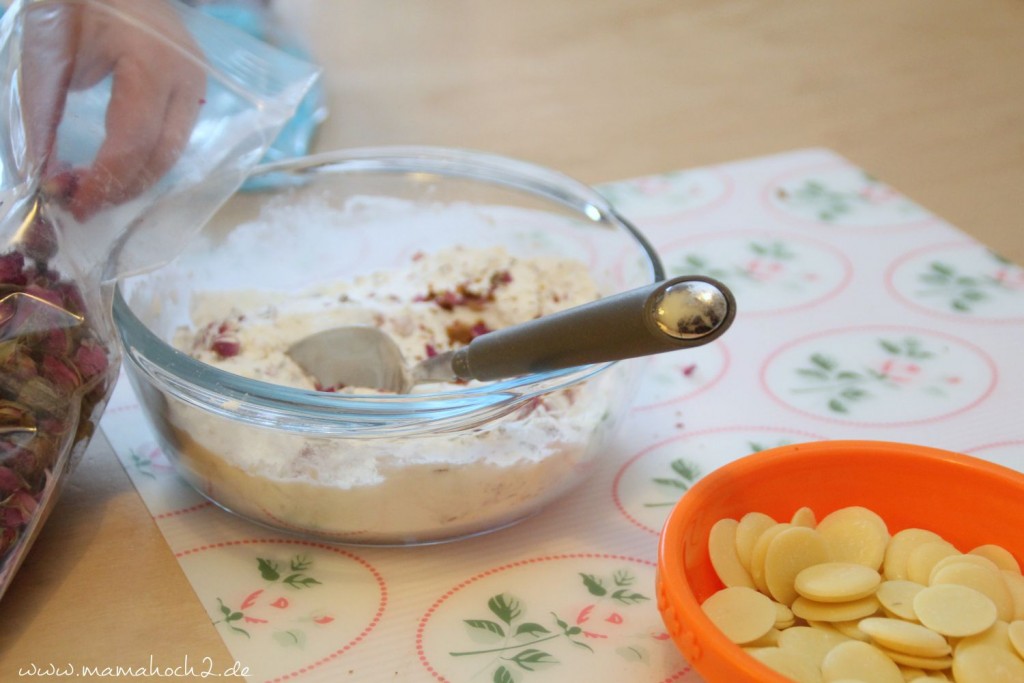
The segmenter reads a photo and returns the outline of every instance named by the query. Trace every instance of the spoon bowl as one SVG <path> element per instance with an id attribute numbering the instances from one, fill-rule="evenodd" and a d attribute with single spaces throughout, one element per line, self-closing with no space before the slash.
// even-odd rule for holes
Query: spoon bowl
<path id="1" fill-rule="evenodd" d="M 724 284 L 702 276 L 683 276 L 634 289 L 476 337 L 468 346 L 435 355 L 409 368 L 395 342 L 385 333 L 373 326 L 345 326 L 322 331 L 298 341 L 289 348 L 288 355 L 323 388 L 360 387 L 407 395 L 417 383 L 501 379 L 528 373 L 555 370 L 648 355 L 703 345 L 721 336 L 733 322 L 736 308 L 734 297 Z"/>

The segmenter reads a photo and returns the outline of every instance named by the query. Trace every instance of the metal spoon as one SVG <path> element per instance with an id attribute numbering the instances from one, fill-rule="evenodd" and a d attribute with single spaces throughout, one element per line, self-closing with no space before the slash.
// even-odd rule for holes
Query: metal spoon
<path id="1" fill-rule="evenodd" d="M 606 297 L 589 303 L 478 336 L 468 346 L 436 355 L 408 368 L 397 345 L 387 334 L 372 326 L 338 327 L 311 335 L 291 346 L 286 353 L 324 387 L 358 386 L 405 394 L 417 383 L 476 379 L 489 380 L 643 356 L 703 345 L 719 337 L 731 324 L 735 315 L 735 299 L 722 283 L 702 276 L 683 276 Z"/>

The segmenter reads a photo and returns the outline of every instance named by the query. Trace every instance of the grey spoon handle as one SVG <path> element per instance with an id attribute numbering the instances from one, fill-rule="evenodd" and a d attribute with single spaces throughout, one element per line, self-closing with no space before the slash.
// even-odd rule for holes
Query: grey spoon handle
<path id="1" fill-rule="evenodd" d="M 683 276 L 624 292 L 511 327 L 493 331 L 475 338 L 469 345 L 453 353 L 451 367 L 460 379 L 489 380 L 643 356 L 702 345 L 712 341 L 726 331 L 735 316 L 735 301 L 731 292 L 718 281 L 700 276 Z"/>

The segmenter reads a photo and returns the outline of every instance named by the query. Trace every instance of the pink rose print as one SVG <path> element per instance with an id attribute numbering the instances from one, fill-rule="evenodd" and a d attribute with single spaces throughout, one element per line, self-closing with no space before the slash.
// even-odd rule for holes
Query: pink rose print
<path id="1" fill-rule="evenodd" d="M 772 208 L 780 209 L 788 215 L 807 219 L 819 225 L 850 227 L 893 227 L 917 223 L 931 218 L 927 212 L 891 187 L 860 169 L 846 165 L 826 164 L 816 168 L 787 173 L 784 177 L 769 184 L 767 191 L 767 202 Z"/>
<path id="2" fill-rule="evenodd" d="M 567 646 L 593 652 L 593 647 L 586 640 L 607 640 L 616 631 L 627 625 L 628 619 L 615 605 L 627 606 L 649 601 L 649 597 L 635 590 L 636 577 L 629 570 L 620 570 L 607 577 L 580 573 L 583 585 L 594 600 L 580 609 L 571 623 L 552 610 L 549 617 L 541 621 L 527 621 L 520 600 L 509 594 L 494 595 L 487 601 L 489 616 L 464 620 L 469 629 L 481 630 L 503 639 L 497 646 L 448 653 L 453 657 L 490 657 L 494 668 L 492 681 L 514 681 L 513 671 L 520 674 L 560 664 L 556 649 Z"/>
<path id="3" fill-rule="evenodd" d="M 660 248 L 670 274 L 701 274 L 720 280 L 732 289 L 744 316 L 774 313 L 818 305 L 842 291 L 851 282 L 852 266 L 848 256 L 830 244 L 794 234 L 770 234 L 763 231 L 737 230 L 675 240 Z"/>
<path id="4" fill-rule="evenodd" d="M 177 557 L 231 654 L 251 670 L 255 680 L 280 682 L 317 668 L 324 672 L 368 637 L 380 622 L 388 599 L 384 578 L 374 567 L 356 555 L 326 544 L 279 538 L 251 538 L 205 545 L 178 552 Z"/>
<path id="5" fill-rule="evenodd" d="M 902 425 L 938 419 L 971 409 L 991 394 L 996 383 L 997 369 L 991 357 L 971 343 L 936 331 L 892 327 L 866 328 L 822 332 L 786 344 L 772 355 L 762 369 L 762 384 L 773 398 L 805 414 L 842 422 L 879 425 Z"/>
<path id="6" fill-rule="evenodd" d="M 1018 322 L 1024 319 L 1024 269 L 977 243 L 971 240 L 929 246 L 909 253 L 897 260 L 888 270 L 886 282 L 893 294 L 907 303 L 926 312 L 956 319 L 970 318 L 980 322 Z"/>
<path id="7" fill-rule="evenodd" d="M 318 610 L 297 614 L 290 611 L 293 605 L 290 599 L 266 588 L 259 588 L 249 593 L 235 610 L 218 597 L 218 608 L 222 617 L 213 623 L 225 625 L 230 631 L 247 638 L 251 637 L 249 626 L 275 625 L 279 627 L 273 634 L 273 638 L 282 645 L 302 645 L 306 640 L 306 633 L 301 624 L 325 625 L 335 620 L 331 615 Z M 262 579 L 266 582 L 295 590 L 309 589 L 322 583 L 308 573 L 313 563 L 309 556 L 300 554 L 293 557 L 286 567 L 276 560 L 261 557 L 256 559 L 257 568 Z"/>

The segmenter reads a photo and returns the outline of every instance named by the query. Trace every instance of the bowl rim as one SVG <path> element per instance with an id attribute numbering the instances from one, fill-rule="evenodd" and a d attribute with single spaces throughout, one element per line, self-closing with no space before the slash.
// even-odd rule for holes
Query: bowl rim
<path id="1" fill-rule="evenodd" d="M 155 385 L 196 408 L 252 424 L 318 435 L 381 436 L 420 432 L 428 424 L 431 433 L 445 433 L 479 425 L 510 412 L 538 396 L 582 382 L 618 363 L 612 362 L 531 374 L 448 391 L 394 395 L 344 394 L 294 388 L 239 376 L 198 361 L 159 338 L 131 310 L 117 281 L 112 292 L 112 317 L 125 359 Z M 612 223 L 637 245 L 655 283 L 666 277 L 659 253 L 637 227 L 620 215 L 598 191 L 564 174 L 533 163 L 489 153 L 459 148 L 396 145 L 342 149 L 258 165 L 249 178 L 274 178 L 273 186 L 294 186 L 322 173 L 425 173 L 480 182 L 532 194 L 568 208 L 595 224 Z M 274 187 L 263 186 L 257 192 L 265 194 Z"/>
<path id="2" fill-rule="evenodd" d="M 674 577 L 685 576 L 683 553 L 678 542 L 689 519 L 709 497 L 720 494 L 725 483 L 738 477 L 745 477 L 763 467 L 768 459 L 777 464 L 804 460 L 809 456 L 839 458 L 854 453 L 861 457 L 880 449 L 904 462 L 940 461 L 945 464 L 974 471 L 992 481 L 999 480 L 1018 488 L 1024 488 L 1024 474 L 1010 468 L 965 454 L 935 447 L 894 441 L 862 439 L 835 439 L 791 444 L 770 448 L 742 457 L 714 470 L 699 480 L 685 492 L 669 514 L 660 533 L 657 552 L 656 586 L 659 610 L 667 627 L 681 629 L 682 643 L 672 634 L 681 651 L 690 646 L 698 653 L 691 664 L 700 672 L 700 660 L 706 658 L 707 651 L 716 651 L 721 659 L 728 659 L 732 667 L 746 676 L 761 683 L 791 683 L 791 679 L 782 675 L 743 652 L 740 646 L 733 643 L 705 616 L 689 583 L 676 581 Z"/>

